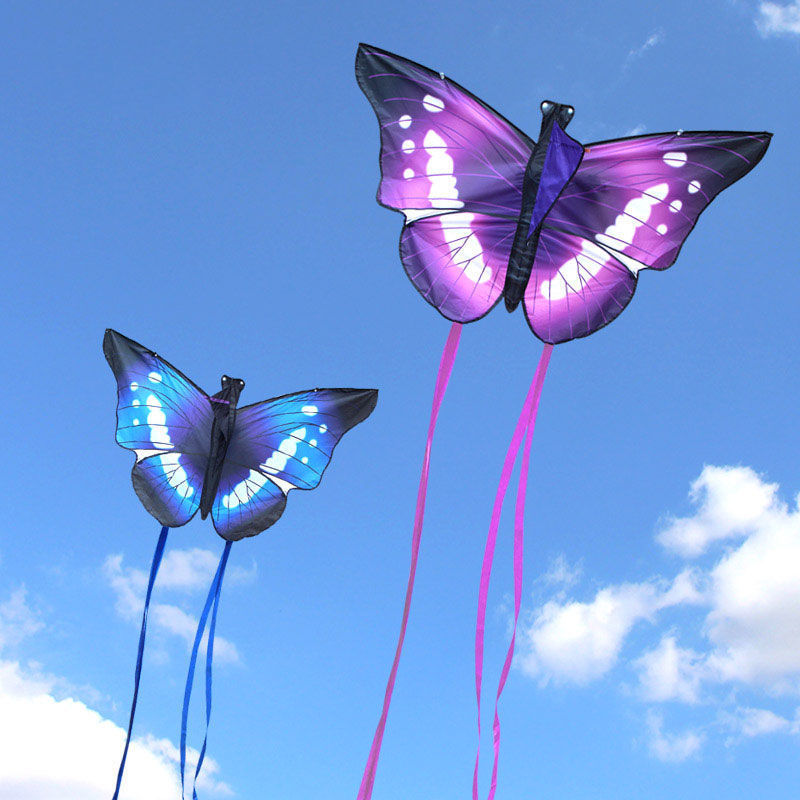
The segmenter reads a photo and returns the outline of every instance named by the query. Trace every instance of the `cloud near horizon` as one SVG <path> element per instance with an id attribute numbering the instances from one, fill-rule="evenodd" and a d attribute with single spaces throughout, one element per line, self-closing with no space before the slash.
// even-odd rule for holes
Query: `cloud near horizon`
<path id="1" fill-rule="evenodd" d="M 10 658 L 7 651 L 44 628 L 41 618 L 27 603 L 23 589 L 17 589 L 0 607 L 0 752 L 0 800 L 105 800 L 112 795 L 126 731 L 73 695 L 75 690 L 64 691 L 67 681 Z M 178 770 L 178 750 L 171 741 L 144 734 L 132 741 L 125 773 L 122 797 L 126 800 L 172 800 L 180 794 Z M 232 796 L 232 789 L 218 778 L 219 764 L 207 757 L 198 784 L 203 791 L 216 797 Z M 198 752 L 190 748 L 189 760 L 196 765 Z"/>

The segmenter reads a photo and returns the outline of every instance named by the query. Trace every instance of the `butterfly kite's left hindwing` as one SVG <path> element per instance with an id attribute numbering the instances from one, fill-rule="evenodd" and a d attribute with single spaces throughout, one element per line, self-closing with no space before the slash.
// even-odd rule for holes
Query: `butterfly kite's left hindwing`
<path id="1" fill-rule="evenodd" d="M 116 378 L 118 395 L 116 441 L 123 447 L 136 453 L 137 460 L 132 472 L 132 479 L 135 490 L 145 508 L 165 526 L 176 527 L 187 523 L 195 514 L 199 506 L 204 471 L 208 457 L 213 416 L 208 396 L 174 367 L 151 351 L 113 330 L 107 330 L 103 342 L 104 354 Z"/>
<path id="2" fill-rule="evenodd" d="M 337 443 L 346 432 L 369 416 L 377 403 L 377 391 L 361 389 L 318 389 L 288 395 L 241 408 L 238 413 L 234 435 L 229 447 L 212 513 L 213 522 L 219 534 L 225 539 L 238 539 L 256 534 L 276 521 L 285 509 L 287 492 L 294 488 L 311 490 L 319 484 Z"/>

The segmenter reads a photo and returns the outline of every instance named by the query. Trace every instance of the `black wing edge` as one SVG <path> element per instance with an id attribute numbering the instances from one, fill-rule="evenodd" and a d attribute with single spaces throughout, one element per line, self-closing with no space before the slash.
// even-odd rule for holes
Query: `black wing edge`
<path id="1" fill-rule="evenodd" d="M 704 130 L 682 130 L 665 131 L 647 134 L 638 134 L 593 142 L 583 144 L 584 148 L 588 149 L 597 146 L 635 140 L 643 140 L 668 135 L 678 136 L 689 135 L 707 135 L 741 137 L 766 137 L 766 143 L 758 159 L 753 162 L 753 167 L 758 163 L 765 152 L 774 134 L 767 131 L 756 132 L 750 131 Z"/>
<path id="2" fill-rule="evenodd" d="M 123 365 L 123 355 L 126 350 L 134 354 L 145 354 L 157 358 L 176 373 L 203 396 L 208 397 L 207 393 L 172 364 L 154 351 L 149 349 L 132 339 L 111 328 L 106 328 L 103 340 L 103 353 L 115 377 Z"/>

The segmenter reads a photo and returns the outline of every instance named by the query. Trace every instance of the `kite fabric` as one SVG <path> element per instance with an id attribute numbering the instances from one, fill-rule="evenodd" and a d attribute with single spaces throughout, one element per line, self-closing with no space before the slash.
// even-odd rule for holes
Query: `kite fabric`
<path id="1" fill-rule="evenodd" d="M 522 438 L 524 474 L 541 386 L 553 346 L 592 334 L 615 319 L 632 299 L 641 269 L 663 270 L 671 266 L 701 213 L 720 192 L 749 172 L 766 153 L 771 133 L 684 131 L 636 136 L 583 145 L 565 132 L 575 110 L 567 105 L 544 100 L 538 141 L 532 139 L 484 102 L 441 73 L 378 48 L 361 43 L 356 56 L 356 78 L 379 120 L 381 146 L 378 203 L 405 215 L 400 241 L 400 258 L 407 275 L 423 298 L 453 324 L 448 347 L 462 324 L 481 319 L 503 299 L 508 312 L 520 305 L 530 329 L 546 346 L 506 458 L 492 518 L 481 577 L 476 635 L 476 691 L 480 718 L 484 615 L 499 511 Z M 420 537 L 435 413 L 431 419 L 415 520 L 412 565 L 401 632 L 379 722 L 361 784 L 358 800 L 370 799 L 385 725 L 404 636 Z M 515 599 L 520 585 L 524 483 L 519 486 L 515 527 Z M 493 731 L 495 758 L 488 798 L 494 797 L 499 749 L 499 721 L 495 712 Z M 502 692 L 514 647 L 513 635 L 496 696 Z M 478 798 L 477 760 L 472 798 Z M 436 414 L 443 397 L 436 395 L 434 403 Z M 446 370 L 452 370 L 453 351 Z"/>
<path id="2" fill-rule="evenodd" d="M 279 520 L 291 489 L 309 490 L 318 486 L 342 435 L 373 413 L 379 392 L 373 389 L 316 389 L 285 395 L 243 407 L 236 407 L 245 381 L 223 375 L 220 390 L 211 397 L 160 356 L 110 328 L 104 335 L 103 351 L 116 379 L 118 392 L 116 442 L 137 455 L 132 472 L 133 487 L 145 508 L 162 526 L 150 572 L 140 634 L 132 702 L 126 740 L 113 798 L 118 798 L 131 736 L 140 681 L 149 603 L 170 528 L 187 524 L 199 511 L 203 519 L 210 515 L 216 532 L 226 541 L 198 626 L 185 687 L 180 742 L 181 784 L 184 797 L 188 711 L 197 659 L 205 630 L 209 626 L 205 658 L 206 732 L 193 780 L 192 798 L 196 800 L 196 782 L 204 759 L 211 711 L 213 646 L 221 586 L 232 542 L 259 534 Z"/>

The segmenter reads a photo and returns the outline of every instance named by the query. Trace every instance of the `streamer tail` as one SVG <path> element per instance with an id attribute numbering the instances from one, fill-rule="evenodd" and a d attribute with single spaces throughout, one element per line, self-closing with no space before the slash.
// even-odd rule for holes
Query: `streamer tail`
<path id="1" fill-rule="evenodd" d="M 205 756 L 211 712 L 212 698 L 212 669 L 214 640 L 221 587 L 229 555 L 232 542 L 227 540 L 215 575 L 212 581 L 198 625 L 192 649 L 185 688 L 181 720 L 180 750 L 181 786 L 181 799 L 185 796 L 187 737 L 188 714 L 198 654 L 210 613 L 211 619 L 206 650 L 205 676 L 206 704 L 206 721 L 204 738 L 195 772 L 192 790 L 193 800 L 197 800 L 196 784 Z"/>
<path id="2" fill-rule="evenodd" d="M 458 348 L 462 325 L 454 322 L 451 328 L 443 350 L 436 381 L 424 455 L 418 490 L 411 549 L 411 561 L 399 636 L 391 669 L 385 692 L 382 712 L 375 733 L 357 796 L 358 800 L 370 800 L 373 790 L 375 777 L 386 723 L 405 637 L 415 579 L 425 508 L 430 460 L 433 439 L 439 412 L 454 364 Z"/>
<path id="3" fill-rule="evenodd" d="M 489 800 L 493 800 L 496 788 L 500 741 L 499 700 L 506 682 L 513 658 L 517 624 L 520 611 L 523 573 L 524 513 L 529 460 L 532 440 L 541 393 L 553 346 L 548 344 L 544 348 L 509 445 L 504 461 L 499 484 L 494 502 L 485 549 L 480 579 L 475 642 L 475 670 L 477 710 L 478 744 L 473 775 L 473 800 L 478 800 L 478 781 L 480 754 L 481 720 L 481 697 L 484 656 L 485 622 L 489 585 L 502 507 L 520 447 L 524 444 L 515 511 L 514 534 L 514 619 L 511 639 L 502 670 L 496 695 L 493 729 L 494 758 Z"/>
<path id="4" fill-rule="evenodd" d="M 153 588 L 166 544 L 169 528 L 164 526 L 161 530 L 151 564 L 150 573 L 146 593 L 139 640 L 134 682 L 134 687 L 126 739 L 117 777 L 115 790 L 112 800 L 118 800 L 123 775 L 131 739 L 139 688 L 145 644 L 148 612 Z"/>

